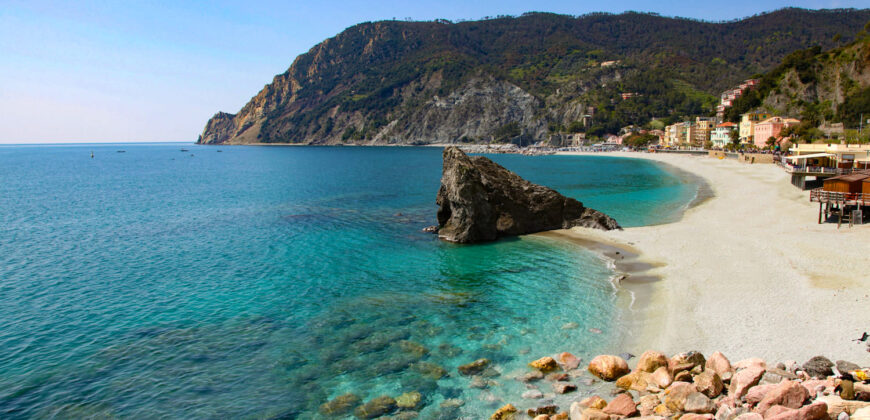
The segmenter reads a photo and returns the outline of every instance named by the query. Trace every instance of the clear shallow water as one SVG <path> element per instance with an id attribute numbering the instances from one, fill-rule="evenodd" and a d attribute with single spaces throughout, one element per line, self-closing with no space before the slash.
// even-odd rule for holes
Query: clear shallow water
<path id="1" fill-rule="evenodd" d="M 0 418 L 118 417 L 123 418 L 316 418 L 319 405 L 338 395 L 352 391 L 365 399 L 417 390 L 425 396 L 420 418 L 484 417 L 508 398 L 517 405 L 523 385 L 508 378 L 535 358 L 563 350 L 586 358 L 611 344 L 620 326 L 606 263 L 587 250 L 547 238 L 532 237 L 474 246 L 444 244 L 419 229 L 434 222 L 434 199 L 440 179 L 440 149 L 425 148 L 309 148 L 205 147 L 169 145 L 85 146 L 0 147 Z M 694 186 L 648 162 L 604 157 L 525 157 L 499 154 L 491 158 L 532 181 L 551 186 L 613 216 L 626 227 L 664 222 L 694 197 Z M 480 357 L 491 358 L 502 375 L 487 389 L 472 389 L 455 367 Z M 425 374 L 431 364 L 445 368 L 450 376 L 435 380 Z M 459 409 L 439 407 L 447 397 L 465 401 Z"/>

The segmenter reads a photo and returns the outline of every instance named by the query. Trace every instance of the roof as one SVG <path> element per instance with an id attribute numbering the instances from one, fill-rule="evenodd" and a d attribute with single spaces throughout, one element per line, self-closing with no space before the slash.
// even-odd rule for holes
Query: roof
<path id="1" fill-rule="evenodd" d="M 732 127 L 736 126 L 736 124 L 731 122 L 726 122 L 724 123 L 718 124 L 717 127 Z"/>
<path id="2" fill-rule="evenodd" d="M 841 175 L 832 177 L 825 180 L 825 182 L 833 180 L 838 180 L 848 182 L 855 182 L 865 180 L 870 177 L 870 175 L 857 173 L 855 174 Z"/>
<path id="3" fill-rule="evenodd" d="M 785 159 L 789 160 L 793 160 L 794 161 L 804 159 L 814 158 L 827 157 L 831 157 L 836 156 L 835 154 L 827 153 L 815 153 L 813 154 L 804 155 L 796 156 L 790 156 Z"/>

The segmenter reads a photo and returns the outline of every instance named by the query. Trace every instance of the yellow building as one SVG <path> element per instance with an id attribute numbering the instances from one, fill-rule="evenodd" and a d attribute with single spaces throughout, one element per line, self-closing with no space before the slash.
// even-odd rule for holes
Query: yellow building
<path id="1" fill-rule="evenodd" d="M 792 164 L 802 168 L 810 167 L 840 169 L 862 169 L 870 167 L 870 144 L 808 143 L 794 145 L 789 151 L 793 154 L 786 159 Z"/>
<path id="2" fill-rule="evenodd" d="M 739 138 L 741 143 L 754 143 L 754 128 L 756 124 L 764 120 L 771 118 L 773 114 L 760 111 L 754 111 L 746 114 L 741 114 L 741 120 L 739 124 Z"/>

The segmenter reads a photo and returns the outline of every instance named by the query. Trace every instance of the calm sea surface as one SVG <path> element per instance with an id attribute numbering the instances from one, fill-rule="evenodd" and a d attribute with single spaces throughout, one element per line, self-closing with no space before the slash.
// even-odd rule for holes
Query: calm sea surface
<path id="1" fill-rule="evenodd" d="M 587 250 L 552 239 L 528 237 L 484 245 L 460 246 L 444 243 L 419 229 L 435 223 L 435 196 L 440 180 L 441 150 L 431 148 L 200 147 L 161 145 L 0 146 L 0 418 L 319 418 L 319 405 L 349 391 L 364 400 L 418 390 L 422 395 L 419 418 L 482 418 L 507 401 L 528 408 L 518 395 L 527 389 L 510 375 L 526 372 L 529 360 L 566 350 L 587 359 L 619 337 L 620 319 L 606 263 Z M 670 221 L 695 196 L 696 186 L 647 161 L 602 157 L 496 155 L 492 159 L 532 181 L 550 186 L 616 218 L 625 227 Z M 495 369 L 478 389 L 455 368 L 481 357 L 492 359 Z"/>

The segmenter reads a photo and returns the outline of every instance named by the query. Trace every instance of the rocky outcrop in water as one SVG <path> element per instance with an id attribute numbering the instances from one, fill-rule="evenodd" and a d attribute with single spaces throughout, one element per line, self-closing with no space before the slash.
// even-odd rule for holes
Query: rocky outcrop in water
<path id="1" fill-rule="evenodd" d="M 504 237 L 579 226 L 597 228 L 607 230 L 620 229 L 619 224 L 612 218 L 598 211 L 584 207 L 581 202 L 564 196 L 549 188 L 534 184 L 482 156 L 469 157 L 455 146 L 444 149 L 442 179 L 436 202 L 439 206 L 437 217 L 439 225 L 438 235 L 443 239 L 451 242 L 468 243 L 490 241 Z"/>

